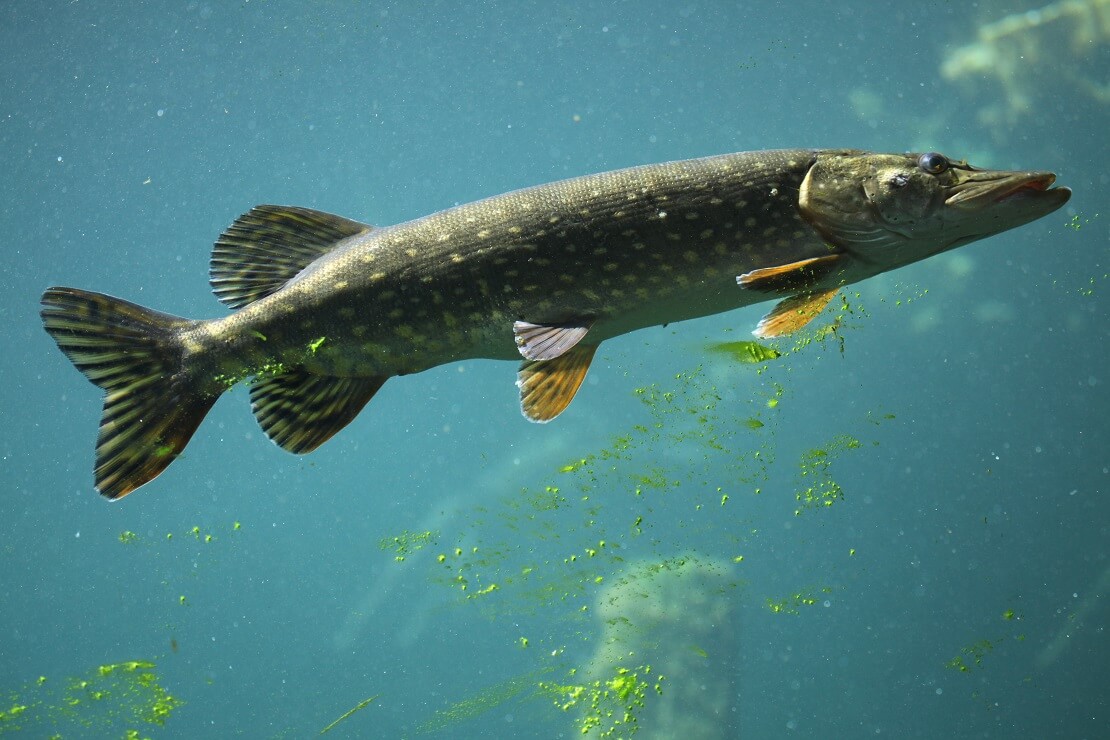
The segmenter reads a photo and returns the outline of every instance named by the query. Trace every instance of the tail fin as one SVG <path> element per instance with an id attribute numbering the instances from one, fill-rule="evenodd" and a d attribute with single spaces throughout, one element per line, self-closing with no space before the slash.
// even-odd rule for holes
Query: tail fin
<path id="1" fill-rule="evenodd" d="M 98 492 L 111 499 L 121 498 L 159 475 L 182 451 L 219 394 L 211 395 L 201 391 L 182 364 L 183 349 L 179 337 L 180 331 L 195 322 L 158 312 L 110 296 L 71 288 L 55 287 L 43 293 L 41 314 L 45 329 L 75 366 L 106 393 L 96 448 L 95 483 Z"/>

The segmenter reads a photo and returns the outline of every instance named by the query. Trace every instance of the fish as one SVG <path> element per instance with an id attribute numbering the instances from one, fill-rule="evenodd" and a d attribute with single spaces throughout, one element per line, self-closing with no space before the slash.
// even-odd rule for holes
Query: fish
<path id="1" fill-rule="evenodd" d="M 70 287 L 50 287 L 40 299 L 43 327 L 73 364 L 105 393 L 95 451 L 94 486 L 105 497 L 116 501 L 155 478 L 178 457 L 220 394 L 247 380 L 253 414 L 269 439 L 292 454 L 315 450 L 353 420 L 388 379 L 467 359 L 517 360 L 520 410 L 530 422 L 550 422 L 569 407 L 601 342 L 641 329 L 707 316 L 770 300 L 777 301 L 752 332 L 761 339 L 790 335 L 814 319 L 844 286 L 1034 221 L 1062 207 L 1072 194 L 1050 172 L 985 170 L 935 152 L 886 154 L 850 149 L 789 149 L 735 153 L 621 169 L 520 189 L 391 226 L 376 226 L 300 206 L 258 205 L 234 221 L 215 241 L 208 275 L 216 297 L 235 312 L 220 318 L 192 320 L 153 310 L 109 295 Z"/>

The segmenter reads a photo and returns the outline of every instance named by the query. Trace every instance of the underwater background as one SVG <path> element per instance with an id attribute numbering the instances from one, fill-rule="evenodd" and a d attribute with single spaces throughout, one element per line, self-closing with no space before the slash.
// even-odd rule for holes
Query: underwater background
<path id="1" fill-rule="evenodd" d="M 1110 237 L 1110 2 L 907 3 L 896 10 L 862 2 L 244 2 L 7 2 L 0 10 L 0 276 L 0 347 L 0 733 L 33 737 L 498 737 L 1099 738 L 1110 729 L 1110 419 L 1107 280 Z M 56 349 L 37 316 L 45 287 L 73 284 L 195 319 L 225 314 L 206 285 L 211 243 L 237 215 L 260 203 L 298 204 L 384 225 L 519 187 L 620 167 L 734 151 L 798 146 L 941 152 L 985 167 L 1053 170 L 1075 193 L 1067 207 L 1031 225 L 851 287 L 799 337 L 767 343 L 775 352 L 722 353 L 720 345 L 744 340 L 770 304 L 627 335 L 603 345 L 577 401 L 552 425 L 530 425 L 519 413 L 514 362 L 468 361 L 389 381 L 352 425 L 313 455 L 293 457 L 265 440 L 240 386 L 215 405 L 182 458 L 155 482 L 115 504 L 92 490 L 92 455 L 102 396 Z"/>

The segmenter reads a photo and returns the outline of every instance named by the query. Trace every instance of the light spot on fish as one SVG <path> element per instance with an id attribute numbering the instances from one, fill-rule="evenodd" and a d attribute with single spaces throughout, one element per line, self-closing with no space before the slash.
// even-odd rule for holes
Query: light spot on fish
<path id="1" fill-rule="evenodd" d="M 350 319 L 355 316 L 355 310 L 348 306 L 344 306 L 338 310 L 338 314 L 341 318 Z"/>
<path id="2" fill-rule="evenodd" d="M 714 229 L 704 229 L 700 234 L 700 239 L 708 239 L 713 237 L 714 233 Z"/>
<path id="3" fill-rule="evenodd" d="M 560 218 L 557 216 L 552 216 L 547 220 L 551 224 L 556 224 L 559 222 Z"/>
<path id="4" fill-rule="evenodd" d="M 770 196 L 774 197 L 778 196 L 779 192 L 778 188 L 773 186 L 769 192 Z"/>
<path id="5" fill-rule="evenodd" d="M 688 262 L 692 263 L 696 263 L 700 260 L 699 256 L 697 252 L 693 250 L 687 250 L 683 252 L 683 258 Z"/>
<path id="6" fill-rule="evenodd" d="M 685 214 L 686 220 L 691 221 L 697 220 L 700 218 L 700 214 L 695 211 L 690 211 Z"/>
<path id="7" fill-rule="evenodd" d="M 460 254 L 456 253 L 452 253 L 450 256 L 451 261 L 457 264 L 463 262 L 464 258 Z"/>
<path id="8" fill-rule="evenodd" d="M 377 255 L 370 253 L 366 253 L 361 256 L 360 259 L 363 263 L 368 263 L 366 264 L 372 263 L 375 259 Z"/>
<path id="9" fill-rule="evenodd" d="M 409 248 L 403 251 L 407 256 L 411 258 L 415 258 L 418 254 L 417 250 L 413 248 Z"/>
<path id="10" fill-rule="evenodd" d="M 333 288 L 338 291 L 347 288 L 349 283 L 345 280 L 334 283 Z"/>
<path id="11" fill-rule="evenodd" d="M 364 336 L 367 330 L 367 327 L 363 325 L 355 325 L 351 330 L 354 336 L 359 337 Z"/>
<path id="12" fill-rule="evenodd" d="M 715 206 L 720 205 L 724 202 L 722 198 L 716 197 L 712 197 L 709 202 L 710 204 Z"/>
<path id="13" fill-rule="evenodd" d="M 614 262 L 610 262 L 605 264 L 603 269 L 606 271 L 611 272 L 619 269 L 619 265 Z"/>
<path id="14" fill-rule="evenodd" d="M 603 245 L 602 247 L 598 247 L 593 250 L 593 255 L 600 256 L 606 254 L 608 250 Z"/>
<path id="15" fill-rule="evenodd" d="M 508 230 L 510 234 L 519 235 L 523 231 L 521 227 L 517 226 L 511 226 Z"/>
<path id="16" fill-rule="evenodd" d="M 377 282 L 383 280 L 386 276 L 386 272 L 378 272 L 372 274 L 369 278 L 371 282 Z"/>
<path id="17" fill-rule="evenodd" d="M 667 239 L 671 241 L 679 241 L 682 239 L 682 235 L 676 232 L 667 232 L 666 235 Z"/>
<path id="18" fill-rule="evenodd" d="M 488 229 L 482 229 L 477 232 L 476 236 L 481 239 L 487 239 L 491 235 L 491 231 Z"/>
<path id="19" fill-rule="evenodd" d="M 450 237 L 450 232 L 441 232 L 437 237 L 437 241 L 442 242 L 447 241 Z"/>

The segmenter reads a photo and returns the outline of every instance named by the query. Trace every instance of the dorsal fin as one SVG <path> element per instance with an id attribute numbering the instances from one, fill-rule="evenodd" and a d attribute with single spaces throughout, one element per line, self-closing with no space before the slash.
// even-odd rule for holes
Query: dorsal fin
<path id="1" fill-rule="evenodd" d="M 291 206 L 259 205 L 237 219 L 216 241 L 210 264 L 210 284 L 218 299 L 232 308 L 240 308 L 277 291 L 317 258 L 331 251 L 340 240 L 371 231 L 372 226 L 316 210 Z"/>

